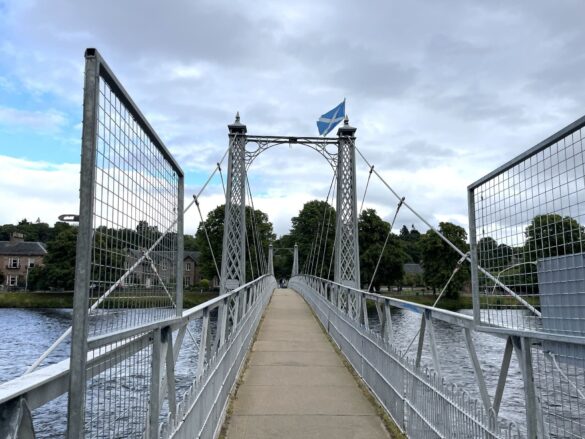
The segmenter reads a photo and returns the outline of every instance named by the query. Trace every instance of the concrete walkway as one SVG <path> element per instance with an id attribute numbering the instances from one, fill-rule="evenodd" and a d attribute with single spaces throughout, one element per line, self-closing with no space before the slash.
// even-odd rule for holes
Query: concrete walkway
<path id="1" fill-rule="evenodd" d="M 237 393 L 227 431 L 227 439 L 300 438 L 305 439 L 318 438 L 348 438 L 373 439 L 390 437 L 386 431 L 372 404 L 368 401 L 328 340 L 308 306 L 298 294 L 289 289 L 277 289 L 268 307 L 257 339 L 252 350 L 249 364 Z"/>

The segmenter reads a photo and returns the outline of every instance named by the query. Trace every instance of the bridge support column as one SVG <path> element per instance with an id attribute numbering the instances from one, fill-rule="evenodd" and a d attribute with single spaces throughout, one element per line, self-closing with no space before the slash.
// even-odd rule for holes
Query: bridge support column
<path id="1" fill-rule="evenodd" d="M 274 254 L 273 245 L 271 244 L 269 245 L 268 258 L 268 274 L 274 276 L 274 272 L 273 255 Z"/>
<path id="2" fill-rule="evenodd" d="M 356 128 L 351 127 L 346 116 L 343 126 L 338 131 L 337 192 L 336 212 L 335 263 L 334 278 L 335 282 L 355 288 L 360 288 L 360 276 L 358 230 L 356 182 L 355 143 L 355 134 Z"/>
<path id="3" fill-rule="evenodd" d="M 292 268 L 291 277 L 297 276 L 299 271 L 298 249 L 298 245 L 296 244 L 294 245 L 293 260 L 293 266 Z"/>
<path id="4" fill-rule="evenodd" d="M 246 229 L 245 212 L 246 177 L 245 154 L 247 127 L 240 122 L 239 112 L 233 124 L 228 125 L 230 142 L 227 181 L 225 211 L 220 288 L 220 295 L 232 290 L 245 283 L 245 246 L 246 240 L 245 233 Z"/>

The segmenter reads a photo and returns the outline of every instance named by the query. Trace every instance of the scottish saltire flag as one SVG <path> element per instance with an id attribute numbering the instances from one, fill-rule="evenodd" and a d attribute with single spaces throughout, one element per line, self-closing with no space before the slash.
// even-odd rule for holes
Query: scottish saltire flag
<path id="1" fill-rule="evenodd" d="M 322 115 L 317 122 L 317 126 L 319 131 L 319 134 L 325 136 L 330 132 L 344 119 L 345 115 L 345 98 L 340 104 L 328 112 Z"/>

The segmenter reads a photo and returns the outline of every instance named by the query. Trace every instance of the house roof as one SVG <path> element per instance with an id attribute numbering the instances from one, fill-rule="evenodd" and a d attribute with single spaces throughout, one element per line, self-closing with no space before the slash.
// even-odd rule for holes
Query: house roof
<path id="1" fill-rule="evenodd" d="M 11 256 L 45 256 L 47 253 L 47 251 L 44 244 L 39 242 L 25 241 L 0 241 L 0 255 Z"/>
<path id="2" fill-rule="evenodd" d="M 200 252 L 196 251 L 184 251 L 184 259 L 190 258 L 196 263 L 198 263 Z"/>
<path id="3" fill-rule="evenodd" d="M 420 264 L 414 263 L 406 263 L 403 265 L 404 271 L 405 273 L 422 274 L 423 274 L 423 270 Z"/>

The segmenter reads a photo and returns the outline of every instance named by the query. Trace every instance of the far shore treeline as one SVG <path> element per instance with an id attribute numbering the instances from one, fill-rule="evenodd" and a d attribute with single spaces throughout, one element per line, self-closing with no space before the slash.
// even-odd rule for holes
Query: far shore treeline
<path id="1" fill-rule="evenodd" d="M 362 288 L 367 289 L 371 283 L 373 291 L 386 290 L 397 293 L 404 289 L 437 293 L 445 285 L 460 257 L 433 231 L 420 232 L 413 226 L 402 225 L 397 234 L 389 233 L 390 224 L 381 218 L 374 209 L 365 209 L 360 213 L 358 221 Z M 268 244 L 274 245 L 274 268 L 276 278 L 289 278 L 291 270 L 294 244 L 298 245 L 301 271 L 332 279 L 333 269 L 332 255 L 335 236 L 335 209 L 323 201 L 313 200 L 304 204 L 298 215 L 292 218 L 290 232 L 279 237 L 275 235 L 267 213 L 246 207 L 246 218 L 248 236 L 246 253 L 247 263 L 246 279 L 253 279 L 264 270 Z M 478 240 L 478 253 L 486 262 L 485 269 L 495 274 L 504 268 L 517 265 L 520 257 L 536 261 L 538 258 L 579 252 L 585 233 L 584 228 L 572 218 L 550 214 L 535 216 L 524 231 L 525 239 L 521 247 L 513 247 L 496 241 L 489 236 Z M 0 226 L 0 241 L 8 241 L 14 233 L 21 233 L 26 241 L 44 242 L 47 252 L 43 265 L 29 269 L 26 289 L 30 292 L 41 291 L 65 292 L 73 290 L 77 231 L 77 226 L 60 221 L 51 226 L 39 219 L 33 222 L 24 219 L 15 225 L 7 224 Z M 194 235 L 185 235 L 185 251 L 199 251 L 198 262 L 204 288 L 198 288 L 199 295 L 205 290 L 212 294 L 208 287 L 221 263 L 224 209 L 223 205 L 212 210 Z M 464 253 L 470 250 L 465 229 L 449 222 L 441 222 L 437 229 Z M 470 276 L 469 265 L 465 263 L 449 284 L 445 297 L 457 300 L 461 293 L 469 292 Z M 530 293 L 536 293 L 536 273 L 530 270 L 535 264 L 519 265 L 517 274 L 525 277 L 524 285 L 532 285 Z M 15 288 L 7 288 L 4 274 L 0 273 L 3 290 L 24 291 L 24 285 L 20 284 Z M 422 272 L 404 272 L 405 264 L 416 264 L 422 268 Z M 552 239 L 559 243 L 552 254 L 551 247 L 543 247 L 542 243 Z M 137 227 L 139 233 L 150 227 L 142 220 Z M 66 304 L 69 299 L 65 295 L 59 303 Z M 381 256 L 384 242 L 388 236 L 388 242 Z M 121 254 L 129 249 L 120 248 Z"/>

